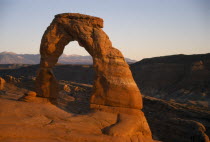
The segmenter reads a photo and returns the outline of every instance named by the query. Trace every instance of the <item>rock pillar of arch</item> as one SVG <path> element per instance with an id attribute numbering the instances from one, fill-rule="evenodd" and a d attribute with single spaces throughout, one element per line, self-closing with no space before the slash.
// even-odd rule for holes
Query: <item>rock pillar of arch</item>
<path id="1" fill-rule="evenodd" d="M 37 78 L 36 83 L 37 96 L 48 98 L 54 101 L 58 96 L 58 91 L 57 82 L 53 74 L 52 67 L 54 67 L 57 62 L 59 57 L 63 52 L 64 48 L 69 42 L 74 41 L 78 41 L 79 45 L 85 48 L 88 53 L 92 56 L 93 60 L 93 64 L 96 74 L 94 81 L 94 85 L 92 94 L 90 100 L 91 108 L 100 108 L 105 106 L 138 109 L 142 109 L 142 97 L 140 92 L 132 76 L 132 74 L 121 52 L 112 46 L 112 44 L 107 35 L 102 29 L 103 27 L 103 19 L 96 17 L 75 13 L 66 13 L 62 14 L 56 15 L 54 19 L 43 35 L 41 42 L 40 51 L 41 56 L 40 67 Z"/>

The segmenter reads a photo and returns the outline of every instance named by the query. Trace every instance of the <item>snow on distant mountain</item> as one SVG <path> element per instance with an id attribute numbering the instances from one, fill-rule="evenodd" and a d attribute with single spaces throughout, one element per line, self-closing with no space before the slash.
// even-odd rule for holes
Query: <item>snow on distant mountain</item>
<path id="1" fill-rule="evenodd" d="M 11 52 L 1 52 L 0 55 L 0 64 L 39 64 L 40 60 L 40 55 L 38 54 L 18 54 Z M 63 54 L 59 59 L 58 63 L 65 64 L 91 64 L 93 63 L 92 58 L 91 56 L 84 56 L 75 54 L 69 55 Z M 125 59 L 129 65 L 130 64 L 136 62 L 136 60 L 128 59 L 130 58 L 125 58 Z"/>

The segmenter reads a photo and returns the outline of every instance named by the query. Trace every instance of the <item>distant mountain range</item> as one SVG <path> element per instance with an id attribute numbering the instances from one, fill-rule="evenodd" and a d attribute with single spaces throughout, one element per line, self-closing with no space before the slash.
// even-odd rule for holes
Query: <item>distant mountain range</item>
<path id="1" fill-rule="evenodd" d="M 18 54 L 11 52 L 1 52 L 0 55 L 0 64 L 39 64 L 40 60 L 40 54 Z M 76 54 L 70 55 L 63 54 L 59 59 L 58 63 L 65 64 L 92 64 L 92 57 L 90 56 L 74 55 Z M 126 62 L 129 64 L 136 62 L 136 60 L 128 59 L 130 58 L 125 58 Z"/>

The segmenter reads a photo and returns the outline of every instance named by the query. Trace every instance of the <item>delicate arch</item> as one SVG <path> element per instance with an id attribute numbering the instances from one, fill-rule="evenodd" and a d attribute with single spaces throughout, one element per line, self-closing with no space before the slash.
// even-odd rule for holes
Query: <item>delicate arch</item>
<path id="1" fill-rule="evenodd" d="M 85 48 L 89 54 L 93 57 L 93 63 L 96 74 L 93 90 L 90 101 L 91 108 L 99 108 L 104 106 L 121 107 L 127 108 L 142 109 L 142 98 L 139 90 L 136 84 L 133 79 L 132 74 L 120 51 L 113 47 L 111 42 L 105 32 L 101 29 L 103 26 L 103 19 L 86 15 L 71 13 L 66 13 L 57 15 L 56 15 L 54 19 L 43 35 L 40 48 L 41 59 L 40 64 L 40 68 L 38 72 L 36 83 L 36 88 L 38 96 L 45 97 L 53 100 L 57 98 L 58 92 L 57 82 L 53 74 L 52 68 L 57 62 L 59 57 L 63 52 L 65 46 L 70 42 L 75 40 L 78 41 L 79 45 Z"/>

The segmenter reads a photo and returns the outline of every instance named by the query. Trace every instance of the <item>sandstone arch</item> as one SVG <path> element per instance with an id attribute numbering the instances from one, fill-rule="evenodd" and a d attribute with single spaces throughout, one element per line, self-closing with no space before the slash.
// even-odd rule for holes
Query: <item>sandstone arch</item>
<path id="1" fill-rule="evenodd" d="M 37 79 L 37 90 L 38 96 L 45 97 L 52 99 L 56 99 L 58 93 L 56 85 L 56 80 L 54 76 L 52 71 L 52 67 L 57 63 L 59 57 L 63 52 L 65 46 L 70 42 L 75 40 L 78 41 L 79 45 L 85 48 L 89 54 L 93 57 L 93 62 L 96 73 L 96 77 L 94 83 L 94 87 L 92 95 L 90 102 L 92 107 L 99 107 L 98 105 L 106 106 L 121 107 L 138 109 L 142 109 L 142 100 L 140 92 L 136 84 L 133 79 L 131 72 L 120 51 L 113 47 L 111 42 L 105 32 L 101 29 L 103 26 L 103 20 L 99 18 L 81 14 L 68 13 L 56 15 L 50 26 L 48 27 L 43 36 L 41 43 L 40 51 L 41 55 L 40 70 Z"/>
<path id="2" fill-rule="evenodd" d="M 144 115 L 140 109 L 142 109 L 142 96 L 133 78 L 129 67 L 120 51 L 113 47 L 111 42 L 105 32 L 100 28 L 103 28 L 103 21 L 101 18 L 85 15 L 74 13 L 66 13 L 62 14 L 56 15 L 54 19 L 43 35 L 40 47 L 41 60 L 36 82 L 36 86 L 37 96 L 47 98 L 52 101 L 56 100 L 58 93 L 57 82 L 53 74 L 52 68 L 57 62 L 59 57 L 63 52 L 65 46 L 70 42 L 75 40 L 78 41 L 79 45 L 85 48 L 89 54 L 93 57 L 93 64 L 96 74 L 93 90 L 90 101 L 90 107 L 95 110 L 99 110 L 106 111 L 117 114 L 116 124 L 114 124 L 102 129 L 103 133 L 115 136 L 128 136 L 130 137 L 134 135 L 137 141 L 146 142 L 153 142 L 151 132 Z"/>

